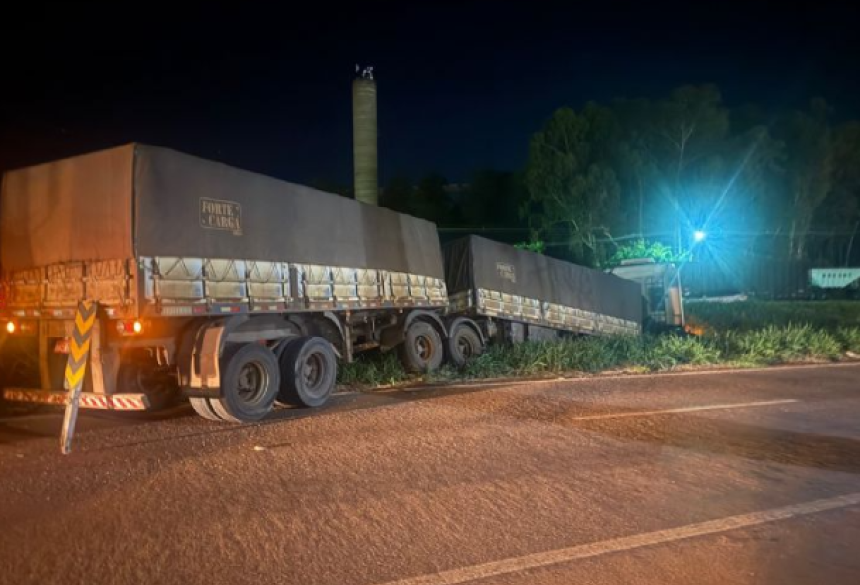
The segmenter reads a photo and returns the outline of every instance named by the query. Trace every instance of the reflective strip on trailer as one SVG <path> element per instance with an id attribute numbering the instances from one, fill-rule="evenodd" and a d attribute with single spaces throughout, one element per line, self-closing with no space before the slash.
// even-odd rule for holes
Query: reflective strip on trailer
<path id="1" fill-rule="evenodd" d="M 144 410 L 149 409 L 149 399 L 143 394 L 120 394 L 108 395 L 89 393 L 81 393 L 80 408 L 127 411 Z M 68 393 L 63 391 L 20 389 L 9 388 L 4 390 L 3 396 L 6 400 L 14 402 L 28 402 L 63 406 L 67 404 Z"/>

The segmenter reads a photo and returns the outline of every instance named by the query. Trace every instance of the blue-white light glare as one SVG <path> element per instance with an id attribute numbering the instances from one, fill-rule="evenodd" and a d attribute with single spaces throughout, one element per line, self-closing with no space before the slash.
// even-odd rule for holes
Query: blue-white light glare
<path id="1" fill-rule="evenodd" d="M 693 235 L 695 243 L 696 242 L 701 242 L 705 240 L 707 235 L 704 231 L 700 230 L 696 230 Z"/>

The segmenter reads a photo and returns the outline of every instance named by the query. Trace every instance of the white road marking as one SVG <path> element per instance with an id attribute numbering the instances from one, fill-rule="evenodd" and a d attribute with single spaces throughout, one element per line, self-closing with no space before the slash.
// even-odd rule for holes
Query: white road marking
<path id="1" fill-rule="evenodd" d="M 385 585 L 453 585 L 510 574 L 553 565 L 697 537 L 730 531 L 851 506 L 860 505 L 860 492 L 757 512 L 728 517 L 680 527 L 635 535 L 501 560 L 424 575 L 386 583 Z"/>
<path id="2" fill-rule="evenodd" d="M 677 413 L 683 413 L 714 410 L 755 407 L 799 402 L 799 400 L 793 399 L 781 399 L 775 400 L 743 403 L 721 404 L 709 405 L 656 410 L 613 413 L 572 417 L 567 420 L 580 421 L 609 419 L 657 415 Z"/>

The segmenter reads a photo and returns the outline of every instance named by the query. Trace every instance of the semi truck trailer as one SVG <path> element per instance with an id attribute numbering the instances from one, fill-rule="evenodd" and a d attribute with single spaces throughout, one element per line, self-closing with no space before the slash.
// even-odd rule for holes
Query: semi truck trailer
<path id="1" fill-rule="evenodd" d="M 81 405 L 88 408 L 139 409 L 158 406 L 181 389 L 199 415 L 209 419 L 245 422 L 262 419 L 276 402 L 309 407 L 324 404 L 335 386 L 338 359 L 350 361 L 356 353 L 373 348 L 399 349 L 406 367 L 413 371 L 438 367 L 444 356 L 446 292 L 438 235 L 431 222 L 162 148 L 134 144 L 6 173 L 0 196 L 0 264 L 3 274 L 1 319 L 8 335 L 1 360 L 8 363 L 37 355 L 39 385 L 35 388 L 6 387 L 5 399 L 64 404 L 63 378 L 79 302 L 87 298 L 99 303 Z"/>
<path id="2" fill-rule="evenodd" d="M 85 316 L 78 312 L 81 301 L 97 302 L 80 405 L 86 408 L 136 410 L 161 407 L 180 394 L 188 397 L 195 411 L 206 419 L 248 423 L 265 417 L 276 403 L 310 408 L 324 404 L 335 387 L 338 363 L 367 350 L 398 351 L 405 368 L 415 372 L 433 370 L 447 360 L 459 367 L 494 342 L 508 343 L 573 335 L 638 334 L 643 317 L 639 284 L 476 236 L 453 242 L 442 251 L 434 223 L 159 147 L 134 144 L 6 173 L 0 194 L 0 315 L 5 337 L 0 353 L 4 371 L 15 373 L 5 384 L 5 400 L 65 405 L 64 371 L 81 346 L 72 343 Z"/>
<path id="3" fill-rule="evenodd" d="M 452 327 L 448 342 L 449 354 L 453 363 L 460 365 L 482 349 L 485 342 L 517 343 L 527 340 L 552 340 L 571 335 L 635 335 L 641 333 L 642 311 L 640 287 L 636 283 L 612 275 L 480 237 L 470 236 L 449 243 L 444 248 L 445 274 L 449 298 L 448 319 L 460 319 L 459 327 Z"/>

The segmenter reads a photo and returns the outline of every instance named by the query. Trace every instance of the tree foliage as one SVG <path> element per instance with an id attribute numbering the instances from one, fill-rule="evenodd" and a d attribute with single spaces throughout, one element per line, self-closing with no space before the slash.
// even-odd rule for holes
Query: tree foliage
<path id="1" fill-rule="evenodd" d="M 486 169 L 476 171 L 466 184 L 449 185 L 439 173 L 430 173 L 416 182 L 395 175 L 382 190 L 381 205 L 437 222 L 444 234 L 477 233 L 499 240 L 531 246 L 538 242 L 542 252 L 588 265 L 603 266 L 629 257 L 686 258 L 693 247 L 695 230 L 707 231 L 707 241 L 698 247 L 695 255 L 724 263 L 727 270 L 738 255 L 764 260 L 808 259 L 826 265 L 860 262 L 860 122 L 834 124 L 831 109 L 821 99 L 797 110 L 769 112 L 753 104 L 730 108 L 715 85 L 683 86 L 658 99 L 624 99 L 605 104 L 589 103 L 580 108 L 561 107 L 531 136 L 525 168 L 517 172 Z"/>
<path id="2" fill-rule="evenodd" d="M 529 227 L 547 242 L 548 252 L 593 265 L 601 265 L 618 252 L 618 241 L 644 237 L 671 247 L 677 256 L 691 250 L 693 233 L 701 229 L 709 234 L 707 249 L 725 258 L 730 254 L 802 260 L 811 257 L 810 245 L 820 254 L 823 244 L 815 225 L 830 224 L 830 234 L 844 244 L 860 216 L 860 125 L 853 123 L 834 129 L 829 121 L 827 104 L 817 99 L 806 109 L 768 116 L 756 107 L 728 108 L 716 86 L 682 86 L 662 100 L 618 100 L 607 106 L 588 104 L 579 111 L 561 107 L 532 137 L 525 174 L 528 198 L 522 210 Z"/>
<path id="3" fill-rule="evenodd" d="M 575 260 L 586 263 L 599 263 L 602 248 L 597 245 L 601 239 L 611 238 L 611 221 L 618 208 L 620 187 L 609 159 L 614 122 L 610 110 L 590 103 L 580 114 L 568 108 L 559 109 L 540 131 L 532 138 L 525 178 L 529 199 L 523 210 L 532 231 L 544 240 L 554 242 L 563 238 Z"/>
<path id="4" fill-rule="evenodd" d="M 671 247 L 660 242 L 649 242 L 644 239 L 637 239 L 631 243 L 618 246 L 614 254 L 601 266 L 604 268 L 610 268 L 621 265 L 623 261 L 638 259 L 652 259 L 659 263 L 677 263 L 685 261 L 689 259 L 689 253 L 679 253 Z"/>
<path id="5" fill-rule="evenodd" d="M 514 247 L 521 250 L 529 251 L 534 253 L 543 254 L 545 250 L 545 243 L 540 240 L 532 240 L 530 241 L 514 243 Z"/>

